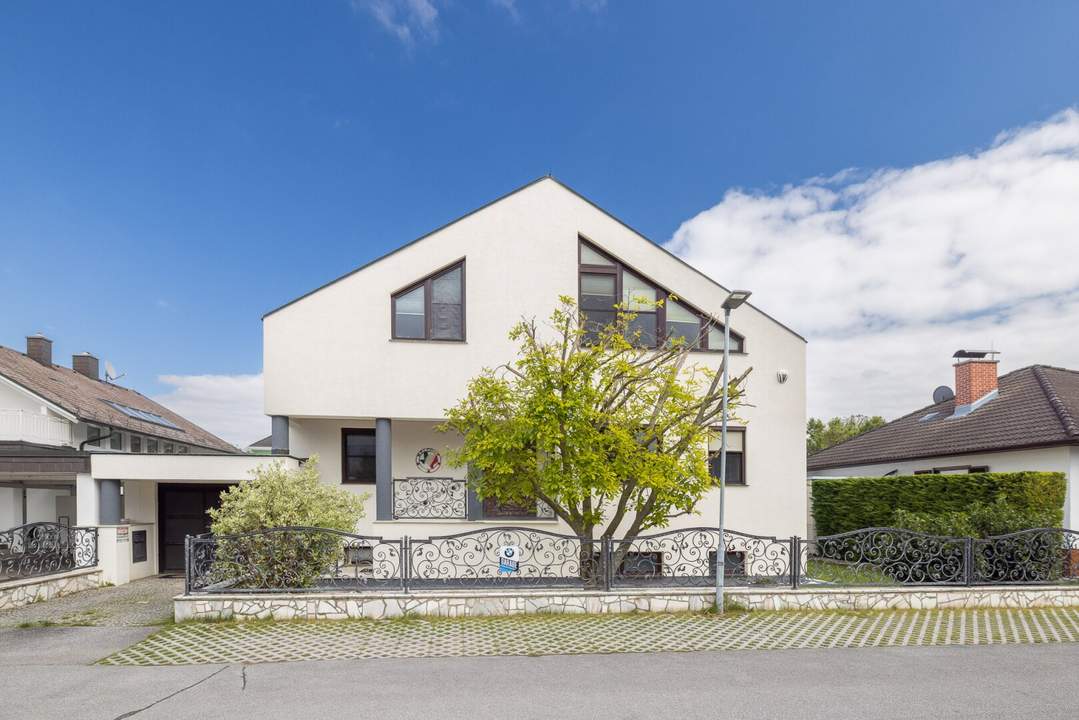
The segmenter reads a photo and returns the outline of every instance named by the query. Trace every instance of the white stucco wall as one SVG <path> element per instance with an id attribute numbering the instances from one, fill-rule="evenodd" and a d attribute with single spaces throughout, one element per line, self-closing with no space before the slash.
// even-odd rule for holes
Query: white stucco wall
<path id="1" fill-rule="evenodd" d="M 320 454 L 327 481 L 340 481 L 340 427 L 373 427 L 373 417 L 394 419 L 393 473 L 396 478 L 415 474 L 413 457 L 428 429 L 402 420 L 438 421 L 463 393 L 468 381 L 484 368 L 511 360 L 516 353 L 507 331 L 523 316 L 544 319 L 555 306 L 559 295 L 578 296 L 578 236 L 585 238 L 700 309 L 721 316 L 725 290 L 552 180 L 544 180 L 508 197 L 376 263 L 264 318 L 265 413 L 290 417 L 290 447 L 294 455 Z M 733 314 L 731 329 L 745 336 L 747 353 L 732 356 L 732 373 L 754 367 L 747 384 L 747 406 L 738 413 L 747 426 L 747 487 L 730 488 L 730 526 L 768 534 L 805 534 L 805 341 L 756 309 L 745 305 Z M 466 343 L 391 341 L 391 294 L 462 257 L 466 264 Z M 711 499 L 702 504 L 703 517 L 691 519 L 691 524 L 715 523 L 718 503 Z M 714 353 L 694 353 L 694 362 L 717 369 L 721 356 Z M 780 385 L 776 371 L 787 371 L 789 379 Z M 373 493 L 373 487 L 353 488 Z"/>
<path id="2" fill-rule="evenodd" d="M 880 476 L 893 471 L 899 475 L 911 475 L 917 471 L 957 466 L 987 466 L 990 472 L 1048 471 L 1065 473 L 1068 484 L 1068 494 L 1064 509 L 1064 523 L 1066 527 L 1075 527 L 1079 522 L 1079 448 L 1060 446 L 1056 447 L 937 457 L 886 463 L 832 468 L 809 471 L 808 477 L 841 477 Z"/>

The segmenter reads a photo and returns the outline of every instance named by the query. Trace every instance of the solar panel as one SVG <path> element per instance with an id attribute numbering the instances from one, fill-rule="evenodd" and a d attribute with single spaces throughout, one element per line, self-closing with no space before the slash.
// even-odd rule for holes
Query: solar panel
<path id="1" fill-rule="evenodd" d="M 155 413 L 135 408 L 111 401 L 104 401 L 108 404 L 128 416 L 142 421 L 160 425 L 174 429 L 181 430 L 181 428 L 171 421 Z"/>

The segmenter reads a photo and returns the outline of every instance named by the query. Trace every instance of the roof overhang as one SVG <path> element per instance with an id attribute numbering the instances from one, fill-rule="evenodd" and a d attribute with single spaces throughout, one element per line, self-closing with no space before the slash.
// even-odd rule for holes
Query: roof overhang
<path id="1" fill-rule="evenodd" d="M 42 404 L 52 411 L 71 422 L 78 422 L 77 416 L 58 405 L 48 400 L 22 385 L 0 373 L 0 384 L 10 387 L 33 400 Z"/>

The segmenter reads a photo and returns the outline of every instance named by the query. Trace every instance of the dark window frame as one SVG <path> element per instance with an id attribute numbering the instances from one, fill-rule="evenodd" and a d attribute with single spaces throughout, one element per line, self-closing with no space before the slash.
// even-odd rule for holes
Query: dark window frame
<path id="1" fill-rule="evenodd" d="M 742 451 L 732 451 L 728 448 L 728 471 L 730 470 L 729 465 L 732 454 L 740 455 L 741 463 L 741 480 L 737 482 L 728 481 L 724 484 L 728 487 L 735 486 L 747 486 L 747 459 L 748 455 L 747 434 L 745 426 L 734 426 L 728 425 L 727 431 L 728 435 L 734 433 L 740 433 L 742 440 Z M 719 451 L 709 451 L 708 455 L 709 465 L 711 470 L 711 461 L 713 457 L 718 457 Z M 714 479 L 718 481 L 718 475 L 712 475 L 710 470 L 710 476 Z M 712 428 L 718 432 L 722 428 L 716 427 Z"/>
<path id="2" fill-rule="evenodd" d="M 438 269 L 417 281 L 391 293 L 391 339 L 396 340 L 418 342 L 437 342 L 462 343 L 467 341 L 466 276 L 466 258 L 462 258 Z M 434 279 L 460 268 L 461 316 L 461 338 L 432 338 L 432 287 Z M 398 298 L 420 287 L 424 287 L 424 337 L 405 337 L 397 335 L 397 316 L 396 307 Z"/>
<path id="3" fill-rule="evenodd" d="M 667 340 L 666 303 L 672 294 L 676 297 L 676 301 L 698 316 L 700 345 L 690 350 L 694 352 L 722 353 L 723 348 L 708 348 L 708 330 L 711 325 L 723 332 L 723 323 L 714 319 L 681 296 L 669 290 L 632 266 L 623 262 L 583 235 L 578 234 L 578 303 L 583 295 L 582 275 L 587 274 L 600 274 L 613 275 L 615 279 L 615 297 L 618 304 L 624 301 L 623 274 L 627 271 L 656 288 L 658 298 L 664 302 L 656 309 L 656 343 L 649 347 L 658 347 Z M 585 263 L 582 258 L 582 249 L 586 245 L 593 251 L 610 261 L 610 265 L 599 265 L 592 263 Z M 731 329 L 731 345 L 738 343 L 739 350 L 731 349 L 731 354 L 747 354 L 745 337 Z"/>
<path id="4" fill-rule="evenodd" d="M 341 428 L 341 459 L 342 463 L 341 474 L 341 483 L 352 485 L 372 485 L 376 483 L 376 478 L 373 474 L 370 480 L 365 479 L 361 480 L 350 480 L 348 474 L 348 446 L 347 441 L 349 436 L 356 435 L 368 436 L 373 438 L 376 431 L 372 428 Z M 375 456 L 377 459 L 377 447 L 375 450 Z"/>

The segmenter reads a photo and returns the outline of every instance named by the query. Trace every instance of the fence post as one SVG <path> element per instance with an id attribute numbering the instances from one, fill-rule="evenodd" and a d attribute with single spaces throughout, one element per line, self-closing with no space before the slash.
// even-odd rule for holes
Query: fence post
<path id="1" fill-rule="evenodd" d="M 401 538 L 400 544 L 401 552 L 401 560 L 400 564 L 401 570 L 401 584 L 403 592 L 409 592 L 410 567 L 411 547 L 411 537 L 406 535 Z"/>
<path id="2" fill-rule="evenodd" d="M 610 592 L 611 588 L 612 574 L 611 563 L 612 565 L 611 539 L 603 536 L 601 544 L 601 568 L 603 575 L 603 582 L 602 587 L 605 592 Z"/>
<path id="3" fill-rule="evenodd" d="M 187 595 L 191 593 L 191 535 L 185 535 L 184 550 L 184 565 L 185 577 L 184 594 Z"/>
<path id="4" fill-rule="evenodd" d="M 973 543 L 973 538 L 969 536 L 965 538 L 964 547 L 964 560 L 965 582 L 966 586 L 972 586 L 974 578 Z"/>
<path id="5" fill-rule="evenodd" d="M 801 555 L 802 550 L 801 539 L 798 535 L 790 537 L 790 582 L 792 589 L 798 589 L 800 584 L 800 577 Z"/>

